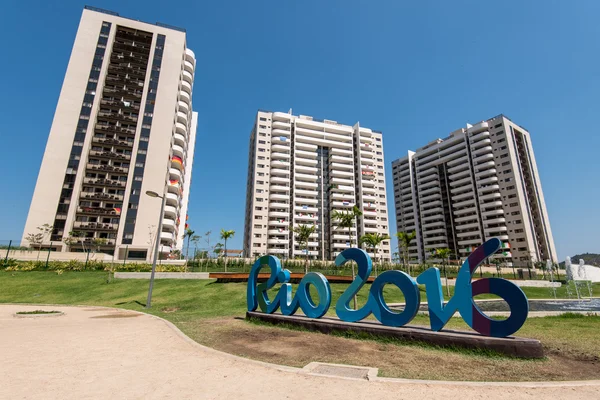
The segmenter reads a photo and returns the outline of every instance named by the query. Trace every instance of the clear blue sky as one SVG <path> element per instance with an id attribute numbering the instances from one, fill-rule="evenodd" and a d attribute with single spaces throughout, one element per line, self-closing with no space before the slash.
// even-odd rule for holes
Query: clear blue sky
<path id="1" fill-rule="evenodd" d="M 390 161 L 464 125 L 503 113 L 530 130 L 559 257 L 582 252 L 600 252 L 600 151 L 600 30 L 598 1 L 437 1 L 181 1 L 96 1 L 90 5 L 118 11 L 121 15 L 150 22 L 158 21 L 187 28 L 189 45 L 198 58 L 193 103 L 200 117 L 190 203 L 190 226 L 198 232 L 213 231 L 213 243 L 220 228 L 235 229 L 236 235 L 229 248 L 241 248 L 243 230 L 249 131 L 258 108 L 299 113 L 351 124 L 357 123 L 383 131 L 388 190 L 391 199 Z M 2 60 L 0 64 L 0 161 L 5 191 L 0 202 L 0 240 L 20 238 L 84 1 L 30 1 L 4 0 L 2 8 Z M 394 215 L 391 201 L 389 215 Z"/>

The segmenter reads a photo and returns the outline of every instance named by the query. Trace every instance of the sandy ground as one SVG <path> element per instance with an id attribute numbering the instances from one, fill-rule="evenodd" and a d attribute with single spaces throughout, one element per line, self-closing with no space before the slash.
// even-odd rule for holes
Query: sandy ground
<path id="1" fill-rule="evenodd" d="M 167 322 L 151 316 L 118 310 L 88 307 L 40 306 L 1 305 L 0 310 L 0 399 L 160 399 L 164 398 L 183 399 L 283 399 L 401 399 L 405 398 L 450 399 L 454 398 L 467 399 L 589 399 L 600 398 L 600 382 L 549 384 L 466 384 L 395 380 L 379 378 L 370 381 L 313 375 L 297 369 L 273 366 L 235 357 L 209 349 L 192 342 Z M 14 318 L 14 312 L 36 309 L 57 310 L 66 312 L 63 317 Z"/>

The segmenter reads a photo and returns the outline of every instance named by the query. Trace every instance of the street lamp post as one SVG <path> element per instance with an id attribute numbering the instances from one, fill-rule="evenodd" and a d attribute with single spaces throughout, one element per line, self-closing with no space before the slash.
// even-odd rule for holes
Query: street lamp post
<path id="1" fill-rule="evenodd" d="M 158 226 L 156 241 L 154 252 L 152 268 L 151 272 L 149 288 L 148 293 L 147 300 L 145 308 L 150 308 L 151 306 L 152 295 L 155 273 L 160 243 L 160 235 L 162 228 L 162 223 L 165 204 L 166 197 L 165 195 L 161 196 L 157 193 L 153 191 L 146 191 L 146 194 L 151 197 L 160 198 L 161 200 L 161 210 L 160 210 Z"/>

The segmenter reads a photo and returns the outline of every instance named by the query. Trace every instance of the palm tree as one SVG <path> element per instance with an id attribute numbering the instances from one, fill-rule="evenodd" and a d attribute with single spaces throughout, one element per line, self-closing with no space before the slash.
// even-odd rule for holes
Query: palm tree
<path id="1" fill-rule="evenodd" d="M 188 257 L 189 247 L 190 241 L 193 235 L 194 236 L 195 235 L 195 231 L 191 230 L 190 228 L 186 228 L 185 232 L 183 236 L 184 240 L 187 238 L 187 245 L 185 259 L 186 259 L 185 264 L 184 271 L 187 272 Z"/>
<path id="2" fill-rule="evenodd" d="M 384 234 L 374 233 L 367 233 L 360 238 L 359 241 L 360 244 L 366 244 L 367 248 L 371 249 L 377 263 L 377 247 L 385 240 L 391 239 L 388 235 Z M 377 276 L 377 265 L 375 262 L 375 276 Z"/>
<path id="3" fill-rule="evenodd" d="M 446 264 L 449 259 L 450 255 L 452 254 L 450 249 L 448 248 L 439 248 L 435 250 L 434 255 L 435 256 L 441 259 L 442 259 L 442 263 L 444 276 L 446 283 L 446 289 L 448 297 L 450 296 L 448 284 L 448 280 L 446 272 Z"/>
<path id="4" fill-rule="evenodd" d="M 224 247 L 225 267 L 225 272 L 227 272 L 227 240 L 231 238 L 235 235 L 235 231 L 233 230 L 227 230 L 221 229 L 220 237 L 224 240 Z"/>
<path id="5" fill-rule="evenodd" d="M 408 263 L 408 258 L 409 250 L 410 243 L 415 239 L 416 235 L 416 230 L 409 233 L 405 232 L 397 232 L 396 235 L 399 240 L 399 245 L 402 249 L 404 267 L 410 276 L 410 267 Z"/>
<path id="6" fill-rule="evenodd" d="M 303 248 L 306 252 L 305 273 L 306 274 L 308 273 L 309 257 L 308 247 L 308 243 L 310 236 L 314 233 L 316 229 L 316 225 L 300 225 L 296 228 L 293 228 L 292 231 L 296 233 L 296 239 L 299 243 L 301 251 Z"/>
<path id="7" fill-rule="evenodd" d="M 353 247 L 352 246 L 352 228 L 354 225 L 357 217 L 362 215 L 361 211 L 355 204 L 351 211 L 339 211 L 335 210 L 331 215 L 332 219 L 338 221 L 338 226 L 342 228 L 347 228 L 349 235 L 349 248 Z M 352 273 L 352 278 L 354 281 L 355 275 L 355 271 L 354 262 L 351 261 Z M 354 299 L 354 309 L 357 309 L 357 298 L 355 294 Z"/>

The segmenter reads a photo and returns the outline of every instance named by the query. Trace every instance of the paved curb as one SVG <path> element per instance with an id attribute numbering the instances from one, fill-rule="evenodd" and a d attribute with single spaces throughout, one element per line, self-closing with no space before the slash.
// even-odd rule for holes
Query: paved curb
<path id="1" fill-rule="evenodd" d="M 381 382 L 403 384 L 416 384 L 478 387 L 487 386 L 503 387 L 534 388 L 561 387 L 591 387 L 596 386 L 600 387 L 600 380 L 574 381 L 525 382 L 486 382 L 464 381 L 448 381 L 426 380 L 394 378 L 376 377 L 371 378 L 367 381 L 363 379 L 357 378 L 317 374 L 311 373 L 299 368 L 284 366 L 250 359 L 223 352 L 203 345 L 190 338 L 171 322 L 157 316 L 138 311 L 112 307 L 81 305 L 47 304 L 13 303 L 0 303 L 0 305 L 5 304 L 15 305 L 69 307 L 82 307 L 124 311 L 145 315 L 161 321 L 174 331 L 178 336 L 191 345 L 209 353 L 216 354 L 238 362 L 249 363 L 284 372 L 295 373 L 302 375 L 311 375 L 336 379 L 358 381 L 365 382 Z"/>

